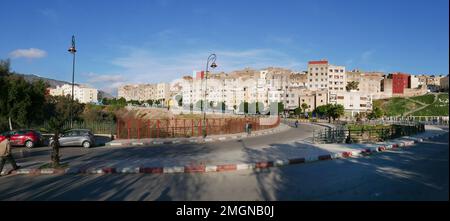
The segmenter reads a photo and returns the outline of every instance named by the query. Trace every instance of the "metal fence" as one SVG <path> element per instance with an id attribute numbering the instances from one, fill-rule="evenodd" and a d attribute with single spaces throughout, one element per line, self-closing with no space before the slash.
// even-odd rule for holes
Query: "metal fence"
<path id="1" fill-rule="evenodd" d="M 313 132 L 313 143 L 356 143 L 375 142 L 384 141 L 390 139 L 416 134 L 425 131 L 425 125 L 421 123 L 415 123 L 413 124 L 405 124 L 399 125 L 399 124 L 383 126 L 379 128 L 370 128 L 368 129 L 363 127 L 360 129 L 350 129 L 346 126 L 340 126 L 335 128 L 325 129 Z"/>
<path id="2" fill-rule="evenodd" d="M 68 122 L 65 122 L 62 129 L 64 130 L 73 129 L 71 128 L 78 129 L 88 129 L 92 131 L 92 133 L 97 134 L 113 134 L 115 133 L 116 123 L 113 121 L 74 121 L 72 125 L 72 127 L 70 121 L 66 121 Z M 41 130 L 43 132 L 53 132 L 51 131 L 47 131 L 48 126 L 48 122 L 44 122 L 42 125 L 38 126 L 34 126 L 33 129 Z"/>
<path id="3" fill-rule="evenodd" d="M 203 135 L 203 130 L 205 129 L 207 135 L 232 134 L 245 132 L 245 126 L 248 121 L 252 126 L 252 131 L 256 131 L 273 128 L 279 125 L 280 121 L 279 116 L 273 124 L 268 125 L 262 124 L 259 117 L 247 117 L 245 118 L 211 118 L 204 121 L 201 119 L 155 119 L 151 120 L 131 119 L 118 119 L 116 126 L 117 139 L 131 139 L 154 138 L 186 137 L 197 137 Z"/>

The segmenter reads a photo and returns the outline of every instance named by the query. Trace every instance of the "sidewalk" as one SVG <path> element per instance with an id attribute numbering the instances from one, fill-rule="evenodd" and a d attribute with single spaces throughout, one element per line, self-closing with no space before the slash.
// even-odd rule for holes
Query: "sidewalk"
<path id="1" fill-rule="evenodd" d="M 362 156 L 391 149 L 407 147 L 426 139 L 441 135 L 449 131 L 437 127 L 427 126 L 427 131 L 418 135 L 400 138 L 381 143 L 367 144 L 313 144 L 302 141 L 295 141 L 277 144 L 270 144 L 256 148 L 246 147 L 244 140 L 242 143 L 243 148 L 219 153 L 181 153 L 174 156 L 162 158 L 156 157 L 141 157 L 132 155 L 119 160 L 70 160 L 70 168 L 63 170 L 54 170 L 52 169 L 42 170 L 36 169 L 41 165 L 48 162 L 20 162 L 24 169 L 20 169 L 14 173 L 19 174 L 53 174 L 60 173 L 73 174 L 77 173 L 92 174 L 119 173 L 181 173 L 204 172 L 217 172 L 250 169 L 264 168 L 317 161 Z"/>

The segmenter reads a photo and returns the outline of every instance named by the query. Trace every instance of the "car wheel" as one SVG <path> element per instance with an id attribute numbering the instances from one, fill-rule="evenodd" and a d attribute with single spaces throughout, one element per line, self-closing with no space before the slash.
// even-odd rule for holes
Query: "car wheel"
<path id="1" fill-rule="evenodd" d="M 34 143 L 33 142 L 29 140 L 30 141 L 26 141 L 25 144 L 25 146 L 28 148 L 33 148 L 34 147 Z"/>
<path id="2" fill-rule="evenodd" d="M 91 146 L 90 142 L 86 141 L 82 143 L 82 146 L 85 148 L 90 148 Z"/>

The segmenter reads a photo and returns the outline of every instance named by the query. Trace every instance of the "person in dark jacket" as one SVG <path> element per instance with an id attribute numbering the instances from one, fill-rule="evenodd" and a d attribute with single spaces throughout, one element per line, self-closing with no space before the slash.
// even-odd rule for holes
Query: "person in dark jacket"
<path id="1" fill-rule="evenodd" d="M 13 168 L 13 170 L 16 170 L 20 168 L 21 167 L 17 165 L 13 157 L 11 151 L 10 138 L 9 134 L 8 136 L 7 134 L 3 140 L 0 140 L 0 155 L 1 159 L 0 166 L 0 176 L 6 161 L 9 161 L 11 164 Z"/>

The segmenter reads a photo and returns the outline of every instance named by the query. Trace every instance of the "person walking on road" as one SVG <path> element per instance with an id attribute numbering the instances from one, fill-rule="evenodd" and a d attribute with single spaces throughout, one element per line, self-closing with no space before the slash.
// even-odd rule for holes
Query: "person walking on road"
<path id="1" fill-rule="evenodd" d="M 20 168 L 21 167 L 17 165 L 13 157 L 11 152 L 10 137 L 9 135 L 6 135 L 4 139 L 0 138 L 0 155 L 1 159 L 0 166 L 0 176 L 6 161 L 9 161 L 11 164 L 13 168 L 13 170 L 16 170 Z"/>
<path id="2" fill-rule="evenodd" d="M 297 119 L 295 122 L 295 127 L 298 128 L 299 121 Z"/>

